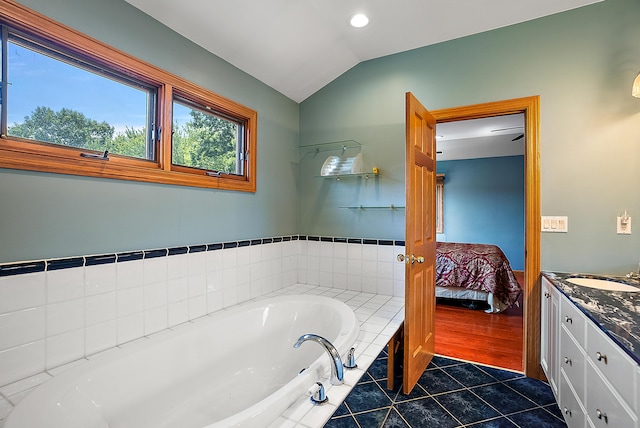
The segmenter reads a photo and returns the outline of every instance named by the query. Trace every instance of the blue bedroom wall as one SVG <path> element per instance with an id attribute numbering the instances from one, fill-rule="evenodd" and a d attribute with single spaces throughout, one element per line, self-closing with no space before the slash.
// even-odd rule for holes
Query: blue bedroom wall
<path id="1" fill-rule="evenodd" d="M 492 244 L 499 246 L 505 254 L 514 270 L 524 270 L 524 155 L 503 157 L 445 161 L 437 162 L 437 173 L 445 174 L 444 195 L 444 234 L 438 236 L 439 241 Z"/>

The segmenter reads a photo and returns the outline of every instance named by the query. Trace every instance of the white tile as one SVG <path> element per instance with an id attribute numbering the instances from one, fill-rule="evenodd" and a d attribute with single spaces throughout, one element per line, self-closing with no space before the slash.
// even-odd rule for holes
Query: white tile
<path id="1" fill-rule="evenodd" d="M 117 341 L 119 345 L 139 338 L 144 335 L 144 320 L 143 313 L 139 312 L 126 316 L 117 318 Z"/>
<path id="2" fill-rule="evenodd" d="M 320 257 L 324 257 L 333 258 L 334 249 L 334 245 L 333 242 L 320 242 Z"/>
<path id="3" fill-rule="evenodd" d="M 378 246 L 376 245 L 364 244 L 362 247 L 362 259 L 366 261 L 374 261 L 374 262 L 378 260 Z"/>
<path id="4" fill-rule="evenodd" d="M 166 259 L 167 279 L 173 279 L 180 278 L 188 276 L 189 268 L 189 259 L 190 255 L 186 254 L 179 254 L 166 257 L 163 258 Z M 146 282 L 146 276 L 145 279 Z"/>
<path id="5" fill-rule="evenodd" d="M 378 278 L 377 283 L 376 289 L 378 294 L 390 296 L 392 296 L 394 292 L 394 283 L 392 279 Z"/>
<path id="6" fill-rule="evenodd" d="M 393 263 L 387 262 L 378 262 L 377 265 L 377 276 L 380 278 L 388 279 L 392 280 L 394 276 L 393 274 L 394 272 L 394 267 Z"/>
<path id="7" fill-rule="evenodd" d="M 5 313 L 27 308 L 41 306 L 46 303 L 46 274 L 43 272 L 29 274 L 0 277 L 0 313 Z"/>
<path id="8" fill-rule="evenodd" d="M 333 274 L 330 272 L 321 271 L 320 273 L 319 271 L 319 285 L 323 287 L 332 287 L 333 283 L 332 281 L 333 279 Z"/>
<path id="9" fill-rule="evenodd" d="M 346 274 L 344 274 L 334 273 L 332 279 L 332 287 L 338 289 L 342 290 L 346 290 L 348 285 L 348 278 Z"/>
<path id="10" fill-rule="evenodd" d="M 348 244 L 339 242 L 341 243 L 334 243 L 333 250 L 333 256 L 334 258 L 345 259 L 345 261 L 348 257 Z"/>
<path id="11" fill-rule="evenodd" d="M 250 299 L 251 297 L 251 287 L 249 283 L 246 283 L 238 285 L 237 290 L 237 298 L 239 303 L 244 302 Z"/>
<path id="12" fill-rule="evenodd" d="M 377 281 L 375 277 L 370 277 L 368 278 L 363 278 L 362 283 L 362 291 L 366 293 L 376 293 L 377 289 Z"/>
<path id="13" fill-rule="evenodd" d="M 234 268 L 229 268 L 223 269 L 222 274 L 222 290 L 226 290 L 230 288 L 235 288 L 237 285 L 237 270 L 234 266 Z"/>
<path id="14" fill-rule="evenodd" d="M 54 336 L 48 337 L 46 341 L 46 368 L 49 369 L 84 357 L 85 344 L 84 329 L 80 329 Z"/>
<path id="15" fill-rule="evenodd" d="M 159 283 L 148 284 L 143 287 L 144 303 L 144 310 L 148 310 L 153 308 L 162 307 L 166 307 L 168 303 L 168 287 L 167 282 L 157 282 Z"/>
<path id="16" fill-rule="evenodd" d="M 202 274 L 200 274 L 189 276 L 188 281 L 188 293 L 189 297 L 201 296 L 206 294 L 207 288 L 207 283 L 206 276 L 203 272 Z"/>
<path id="17" fill-rule="evenodd" d="M 403 281 L 394 281 L 394 285 L 393 296 L 405 298 L 405 282 Z"/>
<path id="18" fill-rule="evenodd" d="M 57 270 L 46 272 L 47 282 L 47 303 L 52 303 L 81 298 L 84 296 L 84 267 L 73 268 Z"/>
<path id="19" fill-rule="evenodd" d="M 319 267 L 320 272 L 333 272 L 333 259 L 334 258 L 330 257 L 321 256 L 320 258 L 320 262 Z"/>
<path id="20" fill-rule="evenodd" d="M 115 347 L 117 344 L 117 323 L 115 319 L 110 321 L 90 326 L 86 328 L 85 333 L 86 334 L 85 341 L 85 354 L 90 355 Z"/>
<path id="21" fill-rule="evenodd" d="M 25 309 L 1 315 L 0 316 L 0 350 L 4 350 L 25 344 L 31 342 L 44 339 L 45 335 L 45 310 L 43 306 L 36 308 Z"/>
<path id="22" fill-rule="evenodd" d="M 108 264 L 89 266 L 85 267 L 85 295 L 88 296 L 115 291 L 117 287 L 117 270 L 116 263 L 110 263 Z"/>
<path id="23" fill-rule="evenodd" d="M 237 265 L 237 248 L 222 249 L 222 268 L 225 269 L 235 268 Z"/>
<path id="24" fill-rule="evenodd" d="M 187 255 L 174 255 L 176 256 L 164 257 L 160 257 L 143 260 L 144 278 L 144 284 L 151 284 L 168 281 L 168 259 L 182 258 L 181 261 L 184 265 L 186 270 L 187 262 L 185 256 Z"/>
<path id="25" fill-rule="evenodd" d="M 347 274 L 348 270 L 347 265 L 347 259 L 338 259 L 334 258 L 333 261 L 333 272 L 343 274 Z"/>
<path id="26" fill-rule="evenodd" d="M 214 250 L 212 251 L 207 251 L 206 256 L 207 272 L 209 272 L 222 269 L 222 250 Z"/>
<path id="27" fill-rule="evenodd" d="M 396 255 L 394 252 L 394 247 L 392 246 L 391 246 L 382 245 L 378 246 L 378 261 L 381 262 L 392 262 L 396 261 Z"/>
<path id="28" fill-rule="evenodd" d="M 206 315 L 207 311 L 207 303 L 206 296 L 205 294 L 189 298 L 188 303 L 189 319 L 192 320 Z"/>
<path id="29" fill-rule="evenodd" d="M 144 312 L 144 334 L 149 335 L 168 328 L 169 327 L 168 320 L 168 309 L 165 305 L 161 307 L 155 308 L 148 310 Z"/>
<path id="30" fill-rule="evenodd" d="M 348 245 L 347 243 L 347 258 L 350 260 L 361 260 L 362 258 L 362 253 L 363 245 L 361 244 L 353 244 L 349 243 Z"/>
<path id="31" fill-rule="evenodd" d="M 221 310 L 223 307 L 223 300 L 222 291 L 215 291 L 217 292 L 207 293 L 207 313 L 212 313 Z"/>
<path id="32" fill-rule="evenodd" d="M 238 302 L 237 291 L 235 287 L 234 288 L 230 288 L 224 289 L 222 292 L 223 296 L 223 307 L 227 308 L 236 305 Z"/>
<path id="33" fill-rule="evenodd" d="M 84 298 L 46 305 L 46 321 L 47 319 L 46 334 L 48 337 L 75 330 L 84 328 Z"/>
<path id="34" fill-rule="evenodd" d="M 183 323 L 189 320 L 188 311 L 188 300 L 184 300 L 173 303 L 170 303 L 168 309 L 168 324 L 170 327 L 178 325 Z"/>
<path id="35" fill-rule="evenodd" d="M 362 290 L 362 279 L 361 275 L 353 275 L 349 274 L 347 277 L 347 289 L 349 290 L 358 292 Z"/>
<path id="36" fill-rule="evenodd" d="M 92 296 L 85 298 L 85 324 L 89 326 L 113 320 L 115 320 L 117 313 L 117 296 L 116 291 Z"/>
<path id="37" fill-rule="evenodd" d="M 116 263 L 117 281 L 117 286 L 118 290 L 143 286 L 144 268 L 143 260 L 132 260 L 134 261 L 118 262 Z"/>
<path id="38" fill-rule="evenodd" d="M 168 281 L 168 290 L 167 299 L 168 303 L 174 303 L 188 298 L 188 278 L 184 277 L 180 278 L 172 279 Z"/>
<path id="39" fill-rule="evenodd" d="M 118 317 L 123 317 L 142 312 L 144 309 L 144 296 L 143 287 L 137 287 L 117 291 L 117 311 Z"/>
<path id="40" fill-rule="evenodd" d="M 262 261 L 262 245 L 254 245 L 250 247 L 249 246 L 250 250 L 249 259 L 252 264 L 258 263 L 258 262 Z"/>
<path id="41" fill-rule="evenodd" d="M 189 253 L 187 258 L 188 264 L 188 276 L 199 275 L 204 275 L 207 270 L 207 256 L 206 252 L 199 252 L 197 253 Z"/>

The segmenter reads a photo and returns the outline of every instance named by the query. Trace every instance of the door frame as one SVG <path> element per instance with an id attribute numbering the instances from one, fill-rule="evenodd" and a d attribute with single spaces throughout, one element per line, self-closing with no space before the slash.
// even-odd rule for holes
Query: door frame
<path id="1" fill-rule="evenodd" d="M 525 254 L 525 280 L 523 302 L 524 339 L 523 344 L 523 368 L 526 376 L 536 378 L 543 378 L 540 366 L 540 223 L 540 182 L 539 159 L 539 131 L 540 101 L 539 96 L 527 97 L 430 111 L 435 118 L 437 123 L 441 123 L 513 114 L 523 113 L 525 118 Z"/>

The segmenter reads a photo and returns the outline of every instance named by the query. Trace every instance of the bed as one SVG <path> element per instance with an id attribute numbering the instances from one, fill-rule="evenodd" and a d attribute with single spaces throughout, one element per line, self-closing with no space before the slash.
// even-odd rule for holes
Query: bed
<path id="1" fill-rule="evenodd" d="M 511 268 L 508 260 L 500 248 L 494 245 L 441 242 L 437 242 L 436 253 L 436 297 L 440 297 L 452 299 L 464 299 L 485 301 L 491 307 L 484 312 L 498 313 L 515 304 L 522 290 Z"/>

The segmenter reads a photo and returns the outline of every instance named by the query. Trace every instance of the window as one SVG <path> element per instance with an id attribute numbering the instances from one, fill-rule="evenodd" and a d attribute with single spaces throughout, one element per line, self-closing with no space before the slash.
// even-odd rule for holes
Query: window
<path id="1" fill-rule="evenodd" d="M 244 142 L 243 138 L 244 123 L 232 118 L 223 117 L 219 114 L 212 113 L 207 107 L 199 105 L 176 96 L 173 103 L 172 156 L 172 164 L 181 166 L 206 170 L 211 175 L 231 174 L 238 175 L 243 175 Z"/>
<path id="2" fill-rule="evenodd" d="M 6 66 L 7 73 L 6 100 L 3 104 L 6 112 L 7 136 L 84 149 L 111 153 L 143 159 L 155 160 L 155 152 L 151 131 L 155 125 L 156 88 L 137 82 L 130 82 L 125 76 L 109 74 L 89 63 L 75 60 L 42 46 L 38 46 L 24 38 L 7 31 L 6 42 L 7 57 Z"/>
<path id="3" fill-rule="evenodd" d="M 444 178 L 445 178 L 444 174 L 437 174 L 436 177 L 436 233 L 440 234 L 444 233 Z"/>
<path id="4" fill-rule="evenodd" d="M 15 3 L 1 2 L 0 7 L 2 78 L 0 84 L 0 167 L 233 190 L 256 191 L 256 143 L 257 113 L 252 110 L 130 56 L 52 21 Z"/>

